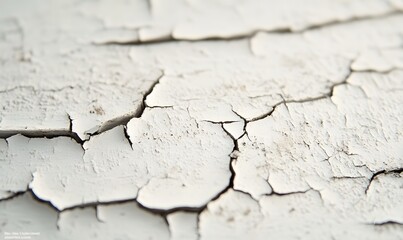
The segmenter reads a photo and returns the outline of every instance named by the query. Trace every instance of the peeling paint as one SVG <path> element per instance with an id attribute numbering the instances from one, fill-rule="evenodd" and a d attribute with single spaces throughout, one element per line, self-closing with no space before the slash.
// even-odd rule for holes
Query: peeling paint
<path id="1" fill-rule="evenodd" d="M 5 240 L 13 234 L 30 234 L 31 239 L 286 239 L 403 239 L 403 233 L 403 181 L 403 84 L 403 2 L 399 0 L 321 0 L 249 1 L 150 0 L 41 1 L 37 0 L 23 1 L 0 0 L 0 203 L 0 232 Z"/>

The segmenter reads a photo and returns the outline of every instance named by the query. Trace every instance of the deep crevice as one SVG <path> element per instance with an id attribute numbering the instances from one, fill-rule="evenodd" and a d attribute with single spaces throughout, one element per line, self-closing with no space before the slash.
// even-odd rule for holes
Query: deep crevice
<path id="1" fill-rule="evenodd" d="M 246 137 L 250 140 L 249 136 L 246 130 L 248 121 L 242 116 L 233 109 L 232 104 L 231 107 L 231 111 L 236 115 L 243 120 L 244 125 L 243 126 L 243 134 L 237 139 L 235 140 L 238 140 L 242 138 L 242 137 L 246 135 Z"/>
<path id="2" fill-rule="evenodd" d="M 74 132 L 73 132 L 66 130 L 0 130 L 0 139 L 6 139 L 15 135 L 21 134 L 22 135 L 29 138 L 45 138 L 50 139 L 60 137 L 68 137 L 72 139 L 81 145 L 82 145 L 84 141 Z"/>
<path id="3" fill-rule="evenodd" d="M 129 143 L 132 150 L 133 150 L 133 144 L 130 138 L 130 136 L 127 131 L 127 124 L 125 124 L 123 130 L 124 128 L 124 134 Z"/>
<path id="4" fill-rule="evenodd" d="M 365 193 L 366 195 L 372 183 L 372 181 L 380 175 L 383 174 L 395 173 L 399 173 L 399 174 L 403 172 L 403 168 L 396 168 L 398 169 L 386 170 L 381 170 L 374 173 L 373 174 L 370 179 L 368 184 L 365 190 Z"/>
<path id="5" fill-rule="evenodd" d="M 380 226 L 395 225 L 403 226 L 403 223 L 401 222 L 394 221 L 392 220 L 388 220 L 390 221 L 381 222 L 367 223 L 370 225 Z"/>
<path id="6" fill-rule="evenodd" d="M 98 129 L 95 133 L 89 135 L 93 136 L 97 135 L 121 125 L 125 126 L 127 129 L 127 125 L 130 120 L 134 118 L 140 118 L 143 114 L 146 108 L 148 107 L 146 103 L 146 99 L 153 91 L 155 87 L 155 86 L 159 84 L 162 77 L 164 77 L 164 72 L 165 71 L 161 70 L 162 74 L 156 79 L 150 87 L 143 95 L 141 103 L 137 109 L 131 114 L 121 117 L 120 117 L 110 120 Z M 130 139 L 128 139 L 129 141 L 130 143 Z"/>
<path id="7" fill-rule="evenodd" d="M 157 79 L 144 94 L 142 99 L 142 103 L 140 109 L 139 108 L 134 116 L 136 118 L 140 118 L 143 114 L 145 110 L 148 106 L 146 103 L 146 100 L 148 96 L 152 93 L 155 87 L 159 84 L 161 79 L 165 76 L 165 74 L 164 70 L 161 70 L 162 73 Z"/>
<path id="8" fill-rule="evenodd" d="M 0 199 L 0 202 L 13 200 L 13 199 L 26 193 L 27 189 L 26 191 L 16 191 L 18 192 L 6 191 L 12 194 L 11 195 L 7 197 Z"/>

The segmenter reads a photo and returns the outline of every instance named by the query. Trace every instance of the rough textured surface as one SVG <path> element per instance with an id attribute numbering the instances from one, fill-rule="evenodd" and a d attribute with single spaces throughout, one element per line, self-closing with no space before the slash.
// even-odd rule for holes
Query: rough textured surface
<path id="1" fill-rule="evenodd" d="M 5 239 L 155 239 L 403 239 L 403 74 L 403 1 L 399 0 L 251 0 L 239 1 L 165 0 L 27 1 L 0 0 L 0 232 Z"/>
<path id="2" fill-rule="evenodd" d="M 285 103 L 278 106 L 271 116 L 248 124 L 246 129 L 247 133 L 239 142 L 239 157 L 233 164 L 236 174 L 234 188 L 250 193 L 257 198 L 263 194 L 269 194 L 273 191 L 279 193 L 300 192 L 319 187 L 334 178 L 365 178 L 369 181 L 372 175 L 380 171 L 390 171 L 401 169 L 403 152 L 403 123 L 401 119 L 403 112 L 400 106 L 403 101 L 402 91 L 393 89 L 402 89 L 403 71 L 395 71 L 386 75 L 375 73 L 353 73 L 347 80 L 348 84 L 335 87 L 332 97 L 324 99 L 302 103 Z M 261 184 L 251 184 L 253 182 Z"/>
<path id="3" fill-rule="evenodd" d="M 51 139 L 36 138 L 32 139 L 19 135 L 7 138 L 8 145 L 4 145 L 5 151 L 4 162 L 0 167 L 3 179 L 1 189 L 3 193 L 24 191 L 29 187 L 40 198 L 47 201 L 60 210 L 78 205 L 100 202 L 107 202 L 137 198 L 140 203 L 150 208 L 167 209 L 182 207 L 199 207 L 204 205 L 229 184 L 230 170 L 228 169 L 233 143 L 220 126 L 205 122 L 199 123 L 190 117 L 187 111 L 182 109 L 149 109 L 144 113 L 142 119 L 134 119 L 129 122 L 127 132 L 130 137 L 126 139 L 123 127 L 117 127 L 93 137 L 82 146 L 66 137 L 59 137 Z"/>

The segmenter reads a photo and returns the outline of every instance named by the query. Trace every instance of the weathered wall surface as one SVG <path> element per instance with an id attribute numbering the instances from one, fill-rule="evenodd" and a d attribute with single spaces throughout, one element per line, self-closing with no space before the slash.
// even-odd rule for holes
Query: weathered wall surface
<path id="1" fill-rule="evenodd" d="M 0 0 L 0 232 L 5 239 L 111 239 L 403 239 L 403 0 L 284 0 L 213 1 L 191 0 L 100 0 L 96 1 Z"/>

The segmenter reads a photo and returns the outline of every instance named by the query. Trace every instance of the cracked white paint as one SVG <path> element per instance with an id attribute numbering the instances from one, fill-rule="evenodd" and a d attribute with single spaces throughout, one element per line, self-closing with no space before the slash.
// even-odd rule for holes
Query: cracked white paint
<path id="1" fill-rule="evenodd" d="M 251 194 L 257 198 L 263 194 L 270 194 L 273 190 L 278 193 L 285 193 L 308 190 L 329 180 L 334 177 L 364 177 L 369 180 L 373 173 L 383 170 L 390 170 L 402 168 L 403 164 L 403 131 L 403 123 L 399 120 L 403 115 L 403 111 L 399 106 L 403 102 L 402 93 L 402 71 L 395 71 L 387 75 L 372 73 L 353 73 L 347 81 L 347 85 L 336 86 L 332 98 L 302 103 L 290 103 L 279 105 L 270 117 L 247 124 L 246 130 L 248 134 L 241 139 L 239 144 L 240 156 L 234 161 L 233 166 L 236 173 L 234 187 Z M 260 184 L 249 184 L 255 182 Z"/>
<path id="2" fill-rule="evenodd" d="M 21 132 L 43 132 L 48 133 L 53 131 L 66 132 L 73 131 L 82 139 L 88 139 L 89 135 L 120 121 L 121 119 L 133 117 L 141 109 L 143 96 L 151 87 L 162 73 L 157 69 L 149 71 L 133 67 L 128 55 L 124 55 L 122 51 L 107 50 L 107 51 L 88 48 L 83 52 L 73 53 L 63 56 L 59 53 L 55 56 L 45 56 L 44 62 L 51 62 L 45 66 L 38 58 L 38 63 L 29 64 L 27 68 L 35 69 L 34 73 L 23 71 L 23 76 L 15 76 L 20 67 L 18 64 L 7 69 L 0 92 L 0 108 L 2 109 L 0 121 L 0 135 L 6 136 L 10 133 Z M 16 82 L 15 77 L 21 78 L 23 81 Z M 63 69 L 58 68 L 62 63 Z M 93 55 L 87 51 L 93 51 Z"/>
<path id="3" fill-rule="evenodd" d="M 349 70 L 350 60 L 336 56 L 331 56 L 323 59 L 319 59 L 309 53 L 281 52 L 277 54 L 271 51 L 267 53 L 267 58 L 258 58 L 248 51 L 248 44 L 246 40 L 229 43 L 222 42 L 184 43 L 175 43 L 156 46 L 151 49 L 139 48 L 133 48 L 132 57 L 144 62 L 150 51 L 156 51 L 152 56 L 158 56 L 158 60 L 150 58 L 151 63 L 158 62 L 156 66 L 163 68 L 166 74 L 154 89 L 153 94 L 147 97 L 146 103 L 150 106 L 170 106 L 174 105 L 189 106 L 189 110 L 193 116 L 192 106 L 203 105 L 199 102 L 207 102 L 209 116 L 205 116 L 203 120 L 212 120 L 217 114 L 218 105 L 222 117 L 222 121 L 237 120 L 235 112 L 248 120 L 261 116 L 270 111 L 274 105 L 286 99 L 305 99 L 311 97 L 317 97 L 327 94 L 333 84 L 343 81 Z M 305 61 L 304 64 L 297 64 L 290 58 L 295 58 L 295 54 L 299 54 L 302 58 L 299 62 Z M 181 53 L 171 54 L 178 46 L 182 49 Z M 285 34 L 280 41 L 287 39 Z M 187 74 L 179 75 L 180 72 L 185 72 Z M 301 81 L 305 84 L 295 84 Z M 216 109 L 215 115 L 211 112 Z M 287 70 L 292 67 L 292 71 Z M 314 68 L 316 72 L 312 72 Z"/>
<path id="4" fill-rule="evenodd" d="M 47 169 L 53 165 L 57 167 L 57 169 L 64 169 L 69 165 L 77 164 L 77 167 L 81 167 L 77 163 L 82 158 L 83 152 L 81 146 L 71 139 L 66 137 L 60 137 L 51 139 L 37 138 L 28 138 L 21 135 L 16 135 L 7 139 L 6 140 L 8 144 L 3 146 L 2 152 L 6 152 L 2 157 L 2 163 L 0 167 L 0 175 L 2 176 L 2 180 L 0 183 L 0 188 L 2 192 L 7 191 L 14 193 L 26 191 L 30 182 L 40 169 Z M 55 183 L 55 178 L 51 180 Z M 61 173 L 54 172 L 56 175 Z"/>
<path id="5" fill-rule="evenodd" d="M 0 203 L 0 225 L 9 232 L 28 233 L 39 233 L 39 235 L 31 235 L 31 239 L 43 240 L 62 239 L 98 239 L 102 240 L 113 239 L 169 239 L 169 230 L 167 225 L 162 217 L 148 212 L 138 206 L 135 202 L 131 202 L 116 204 L 100 205 L 95 208 L 90 206 L 88 207 L 71 209 L 58 214 L 50 207 L 45 204 L 36 202 L 29 193 L 21 195 Z"/>
<path id="6" fill-rule="evenodd" d="M 146 210 L 139 208 L 135 202 L 129 202 L 120 204 L 98 205 L 96 208 L 92 207 L 79 208 L 65 211 L 60 214 L 59 219 L 57 223 L 60 229 L 61 235 L 66 236 L 70 239 L 156 239 L 169 239 L 170 234 L 167 225 L 162 217 L 148 212 Z"/>
<path id="7" fill-rule="evenodd" d="M 211 1 L 191 0 L 110 0 L 78 1 L 0 0 L 0 232 L 41 232 L 40 239 L 313 239 L 402 239 L 403 157 L 403 29 L 403 0 L 284 0 Z"/>
<path id="8" fill-rule="evenodd" d="M 233 142 L 220 126 L 205 122 L 200 122 L 191 118 L 185 109 L 157 109 L 146 110 L 141 119 L 132 119 L 128 125 L 128 132 L 135 154 L 141 156 L 140 160 L 147 164 L 147 176 L 150 180 L 140 190 L 137 200 L 146 207 L 161 209 L 167 209 L 181 207 L 201 207 L 226 187 L 229 183 L 230 172 L 229 168 L 230 154 L 233 148 Z"/>
<path id="9" fill-rule="evenodd" d="M 390 49 L 372 49 L 364 52 L 360 55 L 358 57 L 353 63 L 351 67 L 355 71 L 370 71 L 385 72 L 390 71 L 396 69 L 403 69 L 403 50 L 400 48 L 392 48 Z"/>
<path id="10" fill-rule="evenodd" d="M 218 37 L 222 38 L 243 35 L 260 30 L 266 31 L 288 29 L 296 31 L 331 22 L 344 21 L 349 19 L 384 14 L 396 11 L 402 6 L 399 1 L 373 0 L 338 1 L 330 0 L 309 0 L 302 3 L 297 0 L 275 1 L 250 0 L 246 1 L 232 1 L 224 0 L 216 1 L 194 0 L 190 1 L 182 0 L 169 1 L 157 0 L 139 0 L 133 1 L 128 4 L 124 1 L 106 1 L 86 2 L 81 5 L 81 12 L 102 21 L 106 28 L 128 28 L 138 32 L 138 37 L 132 40 L 144 42 L 168 38 L 193 40 Z M 117 9 L 115 13 L 110 12 L 111 8 Z"/>
<path id="11" fill-rule="evenodd" d="M 31 239 L 39 240 L 42 239 L 66 239 L 64 238 L 59 238 L 60 234 L 57 229 L 57 225 L 58 213 L 49 206 L 43 203 L 39 203 L 34 200 L 31 194 L 27 193 L 15 197 L 7 201 L 0 201 L 0 222 L 2 238 L 5 238 L 4 232 L 27 232 L 38 233 L 41 235 L 33 235 Z"/>
<path id="12" fill-rule="evenodd" d="M 247 195 L 243 193 L 230 190 L 215 201 L 210 203 L 205 211 L 200 214 L 200 231 L 201 239 L 265 239 L 269 236 L 276 239 L 296 239 L 300 238 L 307 239 L 355 239 L 359 238 L 370 239 L 384 238 L 389 239 L 400 239 L 403 235 L 401 228 L 397 223 L 383 226 L 374 226 L 371 215 L 389 215 L 393 212 L 401 217 L 402 208 L 397 199 L 401 197 L 402 191 L 396 181 L 385 181 L 385 190 L 376 194 L 378 196 L 387 191 L 393 191 L 393 199 L 383 198 L 381 207 L 377 199 L 366 197 L 362 188 L 357 191 L 356 187 L 362 186 L 363 181 L 359 182 L 350 179 L 348 183 L 341 186 L 344 191 L 349 194 L 349 198 L 340 198 L 336 204 L 332 204 L 321 198 L 321 193 L 311 190 L 305 193 L 298 193 L 282 196 L 266 196 L 257 202 Z M 355 206 L 351 199 L 357 201 L 360 207 Z"/>
<path id="13" fill-rule="evenodd" d="M 244 122 L 246 121 L 234 121 L 236 122 L 231 122 L 225 123 L 224 122 L 223 127 L 234 139 L 238 139 L 245 133 L 244 128 L 246 123 Z"/>
<path id="14" fill-rule="evenodd" d="M 60 137 L 47 140 L 39 138 L 30 139 L 20 135 L 7 138 L 8 145 L 1 145 L 8 153 L 3 158 L 11 164 L 2 164 L 0 168 L 1 174 L 5 179 L 1 184 L 1 191 L 21 192 L 26 190 L 28 185 L 39 198 L 51 202 L 58 210 L 89 203 L 107 202 L 137 198 L 138 202 L 150 208 L 167 209 L 182 207 L 201 207 L 229 184 L 230 172 L 229 168 L 230 154 L 233 148 L 233 142 L 220 126 L 206 122 L 198 122 L 191 118 L 185 109 L 157 109 L 146 110 L 141 119 L 134 119 L 129 122 L 127 131 L 130 138 L 130 143 L 125 136 L 123 127 L 118 127 L 92 137 L 90 141 L 84 143 L 83 148 L 77 143 L 67 137 Z M 171 195 L 174 191 L 178 195 Z"/>
<path id="15" fill-rule="evenodd" d="M 229 190 L 221 196 L 215 201 L 209 203 L 205 211 L 202 212 L 200 216 L 200 230 L 201 239 L 221 239 L 226 238 L 234 239 L 232 238 L 244 239 L 248 238 L 255 239 L 256 237 L 253 233 L 253 229 L 264 220 L 258 203 L 250 198 L 248 195 L 237 192 L 233 190 Z M 264 236 L 267 238 L 268 235 Z"/>
<path id="16" fill-rule="evenodd" d="M 221 121 L 234 121 L 232 110 L 247 120 L 251 120 L 263 116 L 281 101 L 300 100 L 310 99 L 328 95 L 333 85 L 343 82 L 349 73 L 351 64 L 360 52 L 373 48 L 381 48 L 397 47 L 402 44 L 400 25 L 402 21 L 402 16 L 393 16 L 386 19 L 362 21 L 353 24 L 332 26 L 324 29 L 313 30 L 300 34 L 281 34 L 261 33 L 251 39 L 249 43 L 245 40 L 231 42 L 171 43 L 146 48 L 142 47 L 133 48 L 131 54 L 133 61 L 140 64 L 145 62 L 165 70 L 166 74 L 155 88 L 152 95 L 148 96 L 146 102 L 148 106 L 189 106 L 191 112 L 193 107 L 202 108 L 208 105 L 207 109 L 197 109 L 193 115 L 201 115 L 202 119 L 217 121 L 217 115 L 221 116 Z M 253 54 L 247 49 L 250 43 Z M 180 52 L 175 51 L 179 46 L 183 50 Z M 334 36 L 343 36 L 343 40 Z"/>

